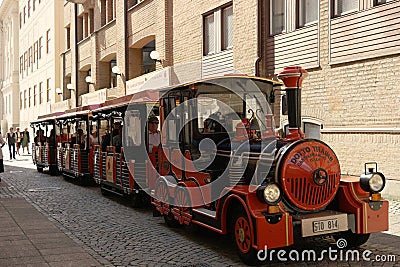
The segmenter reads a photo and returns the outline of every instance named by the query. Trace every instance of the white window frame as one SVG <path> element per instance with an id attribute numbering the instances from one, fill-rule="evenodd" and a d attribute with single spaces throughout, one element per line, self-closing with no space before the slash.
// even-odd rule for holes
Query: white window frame
<path id="1" fill-rule="evenodd" d="M 227 50 L 233 49 L 234 43 L 234 32 L 232 29 L 232 44 L 224 48 L 224 42 L 223 37 L 224 33 L 223 12 L 225 10 L 232 8 L 232 21 L 234 15 L 233 4 L 228 4 L 230 5 L 225 5 L 218 8 L 211 12 L 207 13 L 203 15 L 203 56 L 213 55 Z M 208 48 L 206 44 L 208 44 L 206 36 L 206 22 L 207 18 L 213 18 L 213 27 L 214 33 L 212 38 L 214 39 L 213 47 Z M 233 22 L 231 27 L 234 27 Z"/>

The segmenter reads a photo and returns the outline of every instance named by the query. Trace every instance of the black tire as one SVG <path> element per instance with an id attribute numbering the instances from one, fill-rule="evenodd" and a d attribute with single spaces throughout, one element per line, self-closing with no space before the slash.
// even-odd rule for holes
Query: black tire
<path id="1" fill-rule="evenodd" d="M 337 241 L 340 239 L 345 239 L 347 243 L 346 247 L 349 248 L 353 248 L 358 247 L 366 243 L 368 240 L 370 236 L 370 234 L 356 234 L 354 233 L 350 230 L 349 230 L 345 232 L 342 232 L 334 236 L 335 240 Z"/>
<path id="2" fill-rule="evenodd" d="M 109 195 L 111 193 L 107 190 L 100 184 L 100 190 L 102 195 L 105 196 Z"/>
<path id="3" fill-rule="evenodd" d="M 43 167 L 37 167 L 37 171 L 40 173 L 43 173 Z"/>
<path id="4" fill-rule="evenodd" d="M 142 207 L 144 202 L 142 196 L 141 192 L 137 193 L 131 193 L 130 198 L 131 202 L 131 206 L 134 208 L 137 208 Z"/>
<path id="5" fill-rule="evenodd" d="M 168 191 L 167 185 L 163 180 L 159 180 L 157 183 L 156 188 L 156 198 L 160 201 L 166 203 L 168 203 L 170 198 Z M 174 217 L 170 211 L 169 212 L 168 214 L 163 214 L 164 220 L 167 226 L 172 228 L 176 228 L 179 226 L 180 226 L 179 222 L 174 219 Z M 172 206 L 170 206 L 171 208 L 172 210 Z"/>
<path id="6" fill-rule="evenodd" d="M 177 228 L 181 226 L 177 220 L 175 220 L 172 214 L 172 213 L 167 214 L 169 215 L 164 215 L 164 220 L 168 227 L 175 228 Z"/>
<path id="7" fill-rule="evenodd" d="M 239 207 L 237 210 L 233 211 L 232 218 L 232 222 L 230 226 L 230 231 L 233 242 L 237 253 L 240 259 L 246 264 L 251 266 L 255 266 L 259 265 L 263 263 L 263 261 L 259 260 L 257 256 L 258 251 L 252 247 L 253 240 L 253 234 L 250 225 L 250 221 L 244 209 Z"/>
<path id="8" fill-rule="evenodd" d="M 55 166 L 50 166 L 49 169 L 50 175 L 55 176 L 59 175 L 58 174 L 58 168 Z"/>

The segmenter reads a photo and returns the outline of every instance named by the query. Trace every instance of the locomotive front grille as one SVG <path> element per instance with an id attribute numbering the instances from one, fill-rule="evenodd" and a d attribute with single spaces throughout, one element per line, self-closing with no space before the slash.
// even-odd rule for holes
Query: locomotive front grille
<path id="1" fill-rule="evenodd" d="M 291 196 L 298 204 L 310 206 L 323 204 L 330 196 L 336 192 L 337 188 L 337 184 L 336 182 L 338 178 L 338 174 L 330 174 L 329 178 L 325 184 L 321 186 L 315 184 L 314 181 L 306 178 L 287 178 L 289 192 L 288 192 Z"/>

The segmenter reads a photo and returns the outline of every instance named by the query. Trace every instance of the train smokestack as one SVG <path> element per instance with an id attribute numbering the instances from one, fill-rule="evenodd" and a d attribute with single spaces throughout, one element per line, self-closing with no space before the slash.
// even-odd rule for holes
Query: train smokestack
<path id="1" fill-rule="evenodd" d="M 282 80 L 285 86 L 284 90 L 286 91 L 287 99 L 288 112 L 289 128 L 289 132 L 286 136 L 286 139 L 290 141 L 298 140 L 304 138 L 304 134 L 301 128 L 301 95 L 302 83 L 304 79 L 307 75 L 307 71 L 303 69 L 299 66 L 292 66 L 290 67 L 285 67 L 283 71 L 279 73 L 278 78 Z"/>

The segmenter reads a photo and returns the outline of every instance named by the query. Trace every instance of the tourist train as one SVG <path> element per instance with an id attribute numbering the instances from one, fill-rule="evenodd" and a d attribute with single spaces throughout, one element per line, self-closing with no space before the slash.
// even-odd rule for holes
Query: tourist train
<path id="1" fill-rule="evenodd" d="M 282 82 L 258 77 L 235 75 L 210 78 L 160 89 L 148 90 L 107 101 L 103 104 L 76 108 L 60 113 L 43 116 L 31 124 L 36 134 L 33 150 L 33 160 L 39 172 L 48 167 L 52 175 L 60 174 L 69 179 L 74 179 L 83 184 L 97 183 L 103 194 L 113 193 L 128 197 L 134 206 L 152 205 L 153 215 L 163 217 L 169 227 L 197 225 L 231 237 L 241 260 L 250 266 L 261 262 L 257 255 L 260 250 L 285 247 L 304 237 L 332 235 L 336 238 L 345 238 L 349 246 L 359 246 L 367 241 L 370 234 L 388 230 L 388 201 L 383 199 L 380 193 L 385 185 L 385 176 L 378 171 L 377 163 L 366 163 L 360 177 L 342 175 L 338 158 L 329 145 L 315 138 L 307 138 L 302 129 L 301 104 L 302 82 L 308 73 L 300 67 L 287 67 L 278 76 Z M 282 132 L 275 129 L 275 97 L 278 93 L 286 95 L 288 112 L 288 124 Z M 159 144 L 153 145 L 149 137 L 149 118 L 158 118 L 151 122 L 159 126 Z"/>

